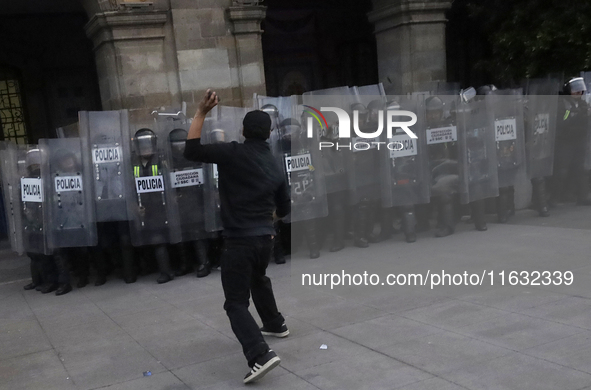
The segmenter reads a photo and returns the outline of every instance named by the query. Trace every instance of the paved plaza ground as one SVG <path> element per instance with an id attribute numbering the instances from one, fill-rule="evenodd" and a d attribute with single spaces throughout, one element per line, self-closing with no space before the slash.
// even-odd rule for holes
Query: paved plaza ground
<path id="1" fill-rule="evenodd" d="M 421 234 L 417 243 L 405 244 L 401 235 L 367 249 L 349 248 L 336 254 L 323 250 L 321 259 L 309 260 L 300 252 L 284 265 L 271 264 L 268 272 L 274 283 L 277 299 L 292 334 L 287 338 L 267 340 L 282 359 L 281 366 L 250 388 L 292 390 L 327 389 L 476 390 L 560 390 L 591 389 L 591 207 L 562 206 L 553 210 L 550 218 L 540 218 L 530 210 L 520 211 L 508 225 L 489 223 L 489 232 L 479 232 L 461 222 L 455 235 L 441 239 L 432 238 L 433 232 Z M 112 277 L 104 287 L 87 286 L 60 297 L 21 289 L 28 281 L 28 259 L 14 256 L 5 248 L 0 258 L 0 390 L 94 389 L 140 390 L 212 389 L 243 389 L 242 379 L 248 368 L 222 307 L 223 299 L 219 270 L 203 280 L 187 275 L 162 286 L 155 283 L 155 275 L 143 277 L 132 286 Z M 298 286 L 302 270 L 334 270 L 339 264 L 357 270 L 371 268 L 394 273 L 432 272 L 473 273 L 512 271 L 573 271 L 575 281 L 569 286 L 501 286 L 499 277 L 478 286 L 437 287 L 383 286 L 345 290 Z"/>

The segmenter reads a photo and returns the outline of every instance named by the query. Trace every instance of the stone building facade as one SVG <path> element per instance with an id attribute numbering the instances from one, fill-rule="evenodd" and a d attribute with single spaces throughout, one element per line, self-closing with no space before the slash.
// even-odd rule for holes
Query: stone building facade
<path id="1" fill-rule="evenodd" d="M 54 129 L 75 121 L 75 110 L 110 110 L 126 108 L 131 110 L 160 107 L 180 107 L 182 102 L 187 102 L 188 112 L 193 112 L 197 102 L 207 88 L 215 87 L 225 105 L 251 106 L 253 93 L 267 94 L 265 62 L 261 25 L 277 4 L 300 6 L 308 0 L 157 0 L 57 0 L 50 2 L 39 0 L 22 0 L 0 12 L 5 38 L 0 41 L 0 78 L 2 66 L 21 76 L 23 106 L 31 140 L 54 135 Z M 335 84 L 383 82 L 390 94 L 407 93 L 426 82 L 446 79 L 445 30 L 445 12 L 451 5 L 451 0 L 364 0 L 368 5 L 368 12 L 359 15 L 375 35 L 375 43 L 362 40 L 340 58 L 328 72 L 315 76 L 316 82 L 302 81 L 298 88 L 280 88 L 275 86 L 293 85 L 282 77 L 298 78 L 297 72 L 274 74 L 272 93 L 290 92 L 297 93 L 317 87 L 331 87 Z M 23 24 L 22 18 L 42 19 L 47 28 L 39 32 L 39 23 Z M 374 55 L 373 62 L 357 62 L 349 58 L 358 55 Z M 356 70 L 363 75 L 356 78 L 346 77 L 355 68 L 378 68 Z M 325 51 L 338 50 L 321 42 L 315 45 Z M 335 70 L 342 70 L 343 77 L 331 77 Z M 296 63 L 295 59 L 284 57 L 283 64 Z M 331 0 L 323 17 L 330 16 Z M 364 44 L 375 47 L 364 50 Z M 277 61 L 267 61 L 272 67 Z"/>

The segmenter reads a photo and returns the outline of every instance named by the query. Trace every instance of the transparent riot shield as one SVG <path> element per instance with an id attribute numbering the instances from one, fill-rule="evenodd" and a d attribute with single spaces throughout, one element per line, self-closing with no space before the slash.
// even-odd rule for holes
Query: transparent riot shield
<path id="1" fill-rule="evenodd" d="M 217 105 L 211 112 L 204 122 L 201 139 L 203 144 L 208 144 L 232 142 L 244 143 L 244 138 L 242 135 L 242 122 L 248 110 L 244 108 L 222 106 Z M 217 168 L 217 164 L 204 164 L 204 172 L 206 184 L 205 195 L 205 223 L 206 231 L 211 232 L 219 231 L 223 229 L 221 217 L 221 204 L 219 190 L 219 173 Z"/>
<path id="2" fill-rule="evenodd" d="M 494 117 L 494 127 L 497 153 L 498 173 L 498 182 L 500 188 L 513 186 L 517 184 L 518 176 L 519 171 L 525 168 L 525 154 L 523 100 L 523 96 L 520 90 L 497 90 L 492 94 L 484 97 L 488 104 L 487 109 L 491 110 Z"/>
<path id="3" fill-rule="evenodd" d="M 374 93 L 374 95 L 362 95 L 358 87 L 350 88 L 351 95 L 348 113 L 351 120 L 351 148 L 345 151 L 346 166 L 349 188 L 349 204 L 356 204 L 362 201 L 376 201 L 381 199 L 381 194 L 379 177 L 380 167 L 380 137 L 379 133 L 383 133 L 386 124 L 384 113 L 386 97 L 379 85 L 364 87 L 363 91 L 367 93 Z"/>
<path id="4" fill-rule="evenodd" d="M 45 187 L 43 182 L 41 169 L 42 155 L 37 145 L 18 145 L 16 151 L 16 159 L 11 160 L 16 166 L 16 170 L 19 180 L 19 195 L 18 199 L 20 203 L 19 211 L 21 216 L 22 228 L 21 234 L 22 240 L 22 251 L 43 254 L 50 254 L 51 252 L 47 242 L 46 232 L 49 230 L 48 219 L 47 195 L 45 193 Z"/>
<path id="5" fill-rule="evenodd" d="M 353 91 L 355 92 L 355 99 L 362 104 L 367 108 L 370 103 L 375 100 L 384 100 L 385 103 L 386 96 L 384 88 L 382 83 L 378 83 L 380 84 L 369 85 L 357 87 L 353 87 Z"/>
<path id="6" fill-rule="evenodd" d="M 20 254 L 24 253 L 23 234 L 22 217 L 21 210 L 22 206 L 20 198 L 20 178 L 17 171 L 17 152 L 16 145 L 12 143 L 0 144 L 0 168 L 2 180 L 2 187 L 4 206 L 6 217 L 8 236 L 12 250 Z"/>
<path id="7" fill-rule="evenodd" d="M 417 204 L 430 203 L 430 193 L 431 171 L 429 165 L 427 144 L 424 132 L 426 118 L 425 117 L 424 100 L 394 96 L 390 96 L 386 109 L 406 110 L 417 114 L 417 123 L 413 126 L 409 127 L 419 138 L 413 139 L 400 128 L 392 130 L 392 137 L 388 137 L 387 131 L 383 131 L 381 139 L 384 143 L 380 151 L 380 171 L 382 187 L 382 207 L 409 206 Z M 400 121 L 407 121 L 409 118 L 400 118 Z"/>
<path id="8" fill-rule="evenodd" d="M 297 96 L 285 97 L 270 97 L 259 95 L 255 95 L 255 109 L 261 110 L 269 114 L 272 121 L 271 132 L 269 142 L 271 150 L 283 172 L 287 179 L 287 174 L 284 162 L 284 154 L 286 149 L 282 143 L 282 135 L 279 130 L 281 125 L 285 122 L 286 119 L 297 119 L 296 114 L 294 111 L 297 104 Z"/>
<path id="9" fill-rule="evenodd" d="M 45 190 L 48 221 L 47 240 L 50 248 L 84 247 L 97 245 L 95 211 L 93 206 L 90 176 L 91 168 L 89 159 L 86 155 L 88 149 L 81 147 L 81 138 L 61 138 L 59 139 L 40 139 L 39 146 L 42 157 L 41 173 Z"/>
<path id="10" fill-rule="evenodd" d="M 341 130 L 351 131 L 348 129 L 340 129 L 337 114 L 326 111 L 319 115 L 321 107 L 335 107 L 349 112 L 351 101 L 351 93 L 348 87 L 338 87 L 329 89 L 307 92 L 302 95 L 304 112 L 314 118 L 312 131 L 307 129 L 307 137 L 319 137 L 320 153 L 325 179 L 326 194 L 342 194 L 349 189 L 348 179 L 346 170 L 347 162 L 345 154 L 351 143 L 351 138 L 340 138 Z"/>
<path id="11" fill-rule="evenodd" d="M 189 124 L 182 112 L 160 112 L 156 114 L 158 129 L 157 135 L 165 152 L 163 167 L 165 184 L 170 194 L 173 218 L 177 219 L 180 225 L 181 237 L 182 242 L 199 240 L 209 236 L 205 230 L 205 204 L 204 195 L 205 189 L 204 164 L 187 160 L 183 155 L 189 129 Z"/>
<path id="12" fill-rule="evenodd" d="M 468 102 L 460 102 L 456 111 L 458 127 L 459 159 L 460 202 L 464 204 L 475 201 L 498 196 L 497 158 L 494 123 L 494 117 L 491 111 L 487 109 L 487 102 L 483 100 L 472 100 Z"/>
<path id="13" fill-rule="evenodd" d="M 460 161 L 457 117 L 456 112 L 459 102 L 459 95 L 439 95 L 433 96 L 417 95 L 420 111 L 424 117 L 424 126 L 419 127 L 419 139 L 423 138 L 427 146 L 431 188 L 431 196 L 448 196 L 459 192 L 459 167 Z"/>
<path id="14" fill-rule="evenodd" d="M 127 196 L 127 212 L 130 222 L 131 241 L 133 246 L 155 245 L 166 243 L 177 243 L 181 241 L 181 231 L 178 217 L 175 213 L 173 194 L 169 186 L 165 171 L 166 152 L 165 147 L 167 140 L 162 136 L 158 134 L 158 126 L 154 117 L 150 112 L 133 112 L 130 116 L 130 130 L 131 140 L 130 147 L 131 164 L 130 168 L 132 180 L 128 185 L 129 192 Z"/>
<path id="15" fill-rule="evenodd" d="M 526 97 L 526 101 L 524 113 L 525 119 L 525 139 L 528 175 L 530 179 L 546 177 L 553 175 L 554 150 L 558 97 L 557 92 L 560 87 L 559 81 L 555 79 L 530 79 L 525 82 Z"/>
<path id="16" fill-rule="evenodd" d="M 421 84 L 416 91 L 422 91 L 429 92 L 433 95 L 457 95 L 460 91 L 460 84 L 456 82 L 435 81 L 426 82 Z"/>
<path id="17" fill-rule="evenodd" d="M 313 219 L 328 215 L 323 167 L 321 163 L 319 146 L 316 137 L 308 138 L 306 134 L 306 121 L 314 119 L 308 114 L 302 117 L 304 106 L 298 105 L 297 96 L 274 98 L 257 96 L 257 107 L 270 115 L 273 121 L 278 123 L 277 129 L 271 132 L 270 142 L 271 148 L 284 174 L 291 192 L 291 213 L 283 221 L 287 223 Z"/>
<path id="18" fill-rule="evenodd" d="M 79 118 L 80 134 L 85 146 L 90 152 L 89 158 L 92 168 L 92 183 L 91 190 L 95 206 L 97 222 L 120 221 L 128 221 L 126 200 L 128 192 L 132 191 L 126 187 L 132 180 L 132 171 L 130 167 L 129 124 L 128 110 L 121 111 L 79 112 Z"/>

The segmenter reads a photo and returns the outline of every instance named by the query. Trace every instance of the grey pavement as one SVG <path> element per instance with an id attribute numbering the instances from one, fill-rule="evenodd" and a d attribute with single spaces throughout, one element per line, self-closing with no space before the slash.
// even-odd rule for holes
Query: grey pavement
<path id="1" fill-rule="evenodd" d="M 267 340 L 282 359 L 282 364 L 250 389 L 374 389 L 439 390 L 476 389 L 561 390 L 591 389 L 591 208 L 565 205 L 553 210 L 550 218 L 539 218 L 533 211 L 522 210 L 506 225 L 495 224 L 491 215 L 488 232 L 477 232 L 468 224 L 461 222 L 455 235 L 440 239 L 432 237 L 433 232 L 421 234 L 415 244 L 405 244 L 401 235 L 366 249 L 348 248 L 336 254 L 323 251 L 320 259 L 309 260 L 302 249 L 285 265 L 270 264 L 269 273 L 273 281 L 280 310 L 285 316 L 292 335 L 284 339 Z M 248 368 L 222 307 L 223 301 L 219 270 L 203 280 L 188 275 L 161 286 L 155 283 L 155 275 L 143 277 L 132 286 L 112 278 L 102 287 L 87 286 L 60 297 L 22 290 L 28 275 L 27 259 L 10 254 L 6 247 L 0 249 L 0 389 L 120 389 L 124 390 L 243 389 L 242 379 Z M 302 272 L 328 273 L 341 270 L 349 272 L 402 273 L 432 272 L 469 273 L 523 271 L 573 271 L 573 285 L 509 285 L 501 286 L 499 276 L 475 286 L 387 286 L 336 288 L 300 285 Z"/>

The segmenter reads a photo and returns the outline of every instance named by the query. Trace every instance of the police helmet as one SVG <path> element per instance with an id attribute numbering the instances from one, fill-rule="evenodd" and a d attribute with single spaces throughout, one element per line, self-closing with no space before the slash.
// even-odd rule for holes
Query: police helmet
<path id="1" fill-rule="evenodd" d="M 443 102 L 439 97 L 435 96 L 431 96 L 426 99 L 425 103 L 425 107 L 427 111 L 438 111 L 443 110 Z"/>
<path id="2" fill-rule="evenodd" d="M 29 174 L 35 173 L 39 174 L 40 170 L 41 160 L 41 153 L 39 149 L 31 149 L 26 153 L 25 160 L 25 167 Z"/>
<path id="3" fill-rule="evenodd" d="M 149 157 L 155 154 L 157 149 L 157 138 L 154 132 L 147 128 L 142 128 L 135 133 L 134 140 L 136 151 L 140 156 L 145 157 Z"/>
<path id="4" fill-rule="evenodd" d="M 574 77 L 576 78 L 572 78 L 567 82 L 566 82 L 563 88 L 565 94 L 569 95 L 573 93 L 587 92 L 586 91 L 586 86 L 583 78 L 581 77 Z"/>
<path id="5" fill-rule="evenodd" d="M 185 147 L 185 143 L 187 139 L 188 134 L 186 130 L 179 128 L 172 130 L 169 134 L 169 140 L 173 154 L 183 154 Z"/>
<path id="6" fill-rule="evenodd" d="M 211 131 L 210 136 L 210 143 L 215 144 L 220 143 L 224 143 L 225 141 L 225 131 L 222 129 L 217 128 Z"/>
<path id="7" fill-rule="evenodd" d="M 56 168 L 61 171 L 65 171 L 72 172 L 78 170 L 78 160 L 75 154 L 68 150 L 64 149 L 60 149 L 55 152 L 52 161 Z"/>

